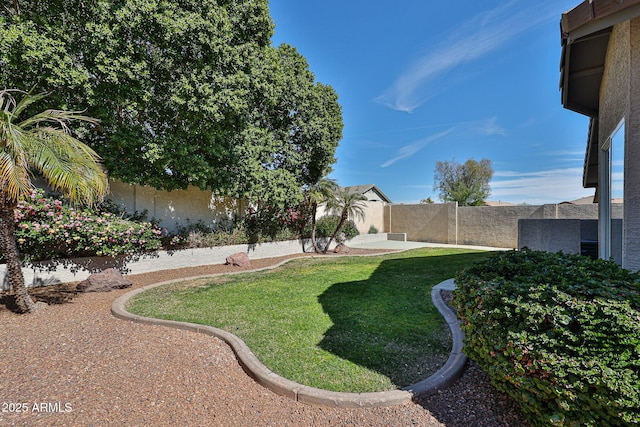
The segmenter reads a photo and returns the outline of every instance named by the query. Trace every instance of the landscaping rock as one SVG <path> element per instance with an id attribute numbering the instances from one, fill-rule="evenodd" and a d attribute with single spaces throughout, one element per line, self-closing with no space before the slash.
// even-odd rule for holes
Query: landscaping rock
<path id="1" fill-rule="evenodd" d="M 79 292 L 108 292 L 115 289 L 122 289 L 132 287 L 132 282 L 124 278 L 118 269 L 110 268 L 97 273 L 91 274 L 88 278 L 77 285 L 76 290 Z"/>
<path id="2" fill-rule="evenodd" d="M 248 253 L 241 252 L 232 255 L 226 258 L 226 263 L 224 264 L 230 265 L 249 268 L 251 267 L 251 263 L 247 254 Z"/>
<path id="3" fill-rule="evenodd" d="M 334 253 L 341 254 L 348 254 L 349 252 L 349 248 L 343 243 L 339 243 L 334 249 Z"/>

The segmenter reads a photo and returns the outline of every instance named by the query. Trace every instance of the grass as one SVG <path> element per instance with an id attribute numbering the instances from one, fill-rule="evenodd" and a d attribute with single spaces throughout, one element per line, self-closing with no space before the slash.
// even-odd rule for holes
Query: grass
<path id="1" fill-rule="evenodd" d="M 445 322 L 432 303 L 430 293 L 433 286 L 446 279 L 453 277 L 456 271 L 488 256 L 489 252 L 454 249 L 426 248 L 402 253 L 371 257 L 337 257 L 296 259 L 272 271 L 222 276 L 162 286 L 140 294 L 131 301 L 128 310 L 139 315 L 211 325 L 231 332 L 243 339 L 262 362 L 270 369 L 284 377 L 303 384 L 334 391 L 365 392 L 388 390 L 410 385 L 427 377 L 443 365 L 449 353 L 451 342 Z"/>

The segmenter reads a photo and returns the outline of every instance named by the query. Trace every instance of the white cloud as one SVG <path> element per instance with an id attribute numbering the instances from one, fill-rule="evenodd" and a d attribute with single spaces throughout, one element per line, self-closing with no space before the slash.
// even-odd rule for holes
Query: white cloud
<path id="1" fill-rule="evenodd" d="M 496 8 L 480 14 L 450 32 L 455 35 L 407 67 L 406 71 L 395 81 L 387 91 L 375 100 L 395 110 L 411 112 L 435 95 L 443 84 L 435 84 L 454 68 L 478 59 L 510 42 L 519 34 L 539 24 L 560 15 L 553 4 L 512 0 Z"/>
<path id="2" fill-rule="evenodd" d="M 387 167 L 397 162 L 397 161 L 412 157 L 412 156 L 418 152 L 428 144 L 435 141 L 440 139 L 451 133 L 455 129 L 453 127 L 439 133 L 417 141 L 411 144 L 405 146 L 399 149 L 394 157 L 388 160 L 381 165 L 382 169 L 383 168 Z"/>
<path id="3" fill-rule="evenodd" d="M 534 205 L 569 201 L 594 194 L 594 189 L 586 189 L 582 187 L 583 168 L 569 168 L 565 169 L 556 169 L 527 172 L 503 171 L 496 171 L 490 184 L 491 188 L 490 200 L 498 200 L 516 203 L 526 203 Z"/>

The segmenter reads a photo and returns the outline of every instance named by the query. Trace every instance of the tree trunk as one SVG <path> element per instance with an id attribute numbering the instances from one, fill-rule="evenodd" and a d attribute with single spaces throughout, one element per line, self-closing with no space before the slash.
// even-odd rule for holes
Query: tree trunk
<path id="1" fill-rule="evenodd" d="M 5 258 L 9 280 L 14 292 L 16 304 L 21 313 L 29 313 L 36 310 L 36 306 L 28 293 L 22 272 L 22 265 L 15 237 L 14 209 L 16 205 L 9 202 L 5 199 L 0 201 L 0 246 Z"/>
<path id="2" fill-rule="evenodd" d="M 326 253 L 329 247 L 338 234 L 341 229 L 348 218 L 348 212 L 345 210 L 343 210 L 341 216 L 340 220 L 336 228 L 330 238 L 328 242 L 323 251 L 323 253 Z"/>
<path id="3" fill-rule="evenodd" d="M 313 203 L 312 207 L 311 218 L 312 223 L 311 234 L 311 240 L 315 253 L 320 253 L 320 250 L 317 244 L 316 235 L 316 219 L 317 207 L 317 203 Z"/>

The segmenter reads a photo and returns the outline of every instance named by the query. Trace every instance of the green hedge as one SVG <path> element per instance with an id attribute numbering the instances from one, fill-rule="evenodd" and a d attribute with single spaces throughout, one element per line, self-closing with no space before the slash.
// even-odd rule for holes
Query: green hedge
<path id="1" fill-rule="evenodd" d="M 316 237 L 321 238 L 326 237 L 330 237 L 335 230 L 340 220 L 340 216 L 336 215 L 327 215 L 318 219 L 316 223 Z M 346 220 L 340 232 L 345 234 L 345 239 L 348 240 L 360 234 L 353 220 Z M 311 236 L 311 224 L 306 224 L 303 234 L 306 238 Z"/>
<path id="2" fill-rule="evenodd" d="M 623 269 L 612 261 L 594 260 L 579 255 L 555 254 L 524 249 L 502 253 L 483 263 L 459 272 L 456 277 L 457 289 L 454 293 L 454 300 L 465 336 L 465 353 L 489 374 L 495 386 L 520 402 L 523 412 L 533 425 L 595 426 L 636 425 L 640 422 L 640 275 Z"/>

